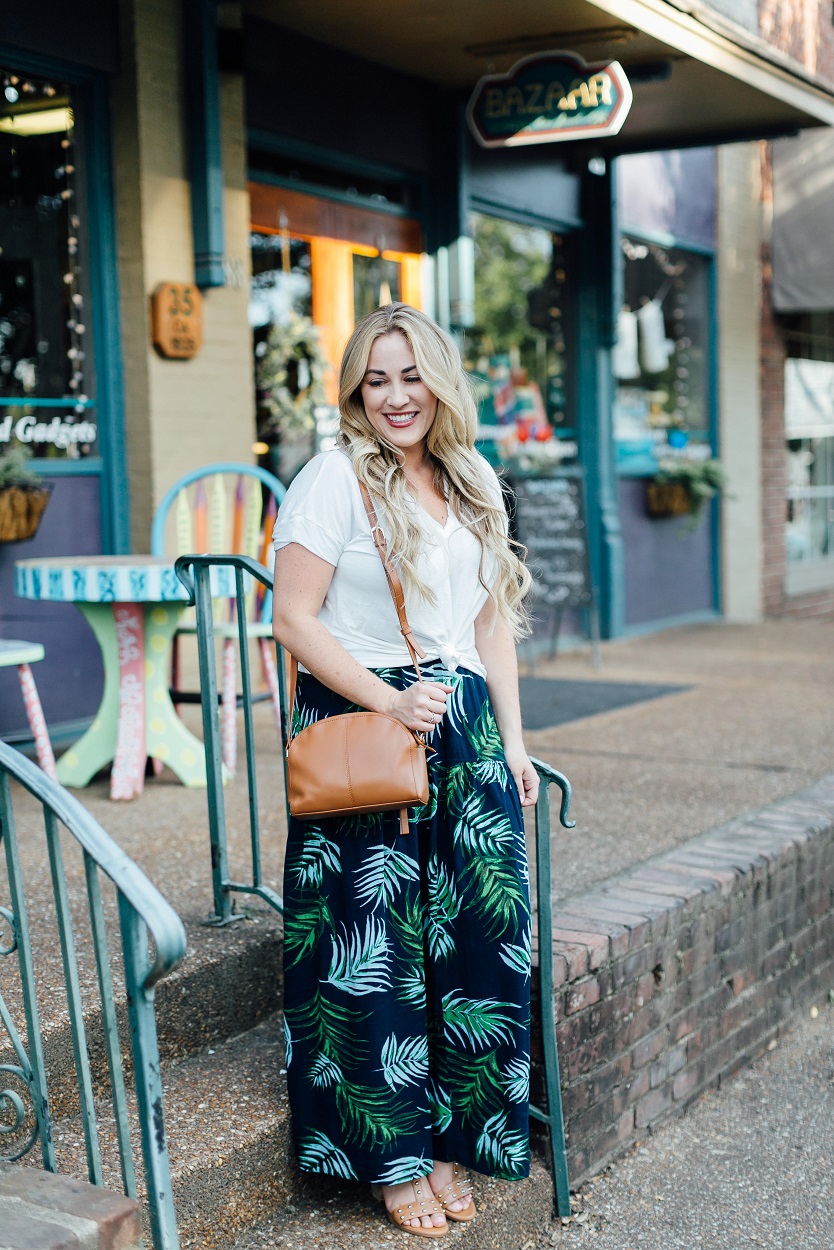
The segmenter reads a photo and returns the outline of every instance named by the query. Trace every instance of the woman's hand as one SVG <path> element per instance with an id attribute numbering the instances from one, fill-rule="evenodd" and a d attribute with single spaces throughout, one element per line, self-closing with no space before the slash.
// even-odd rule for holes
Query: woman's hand
<path id="1" fill-rule="evenodd" d="M 533 806 L 536 802 L 539 789 L 539 776 L 522 746 L 515 749 L 505 750 L 505 757 L 518 791 L 522 807 Z"/>
<path id="2" fill-rule="evenodd" d="M 433 732 L 445 712 L 447 696 L 455 688 L 436 682 L 415 682 L 402 691 L 393 691 L 386 712 L 400 721 L 410 730 L 425 733 Z"/>

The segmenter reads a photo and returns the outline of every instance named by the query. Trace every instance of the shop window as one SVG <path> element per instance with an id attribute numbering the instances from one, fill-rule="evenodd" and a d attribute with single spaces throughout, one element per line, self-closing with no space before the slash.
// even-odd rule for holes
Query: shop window
<path id="1" fill-rule="evenodd" d="M 807 593 L 834 586 L 834 313 L 799 314 L 787 319 L 786 341 L 788 354 L 785 364 L 786 511 L 787 593 L 793 594 Z"/>
<path id="2" fill-rule="evenodd" d="M 479 213 L 470 216 L 470 230 L 475 246 L 475 326 L 466 331 L 463 347 L 466 366 L 473 378 L 479 402 L 480 447 L 495 463 L 521 461 L 530 468 L 576 456 L 572 385 L 568 364 L 573 356 L 568 294 L 571 284 L 572 251 L 570 238 L 541 228 L 525 226 Z"/>
<path id="3" fill-rule="evenodd" d="M 709 259 L 681 248 L 666 248 L 631 237 L 621 239 L 623 260 L 623 305 L 618 317 L 617 338 L 612 364 L 617 386 L 614 416 L 614 432 L 619 472 L 631 476 L 654 475 L 660 461 L 675 458 L 702 459 L 711 456 L 711 413 L 709 347 Z"/>
<path id="4" fill-rule="evenodd" d="M 93 382 L 92 335 L 89 322 L 83 194 L 73 101 L 65 83 L 26 74 L 8 65 L 0 67 L 0 356 L 0 450 L 22 443 L 38 458 L 78 458 L 97 453 L 97 434 Z"/>
<path id="5" fill-rule="evenodd" d="M 422 301 L 420 229 L 415 220 L 399 216 L 385 216 L 355 205 L 348 206 L 291 189 L 255 182 L 249 184 L 253 223 L 251 236 L 252 274 L 250 320 L 253 328 L 259 438 L 263 461 L 285 484 L 314 453 L 334 445 L 337 428 L 338 371 L 343 348 L 357 320 L 381 304 L 401 300 L 420 308 Z"/>
<path id="6" fill-rule="evenodd" d="M 319 334 L 312 318 L 312 263 L 310 243 L 283 230 L 276 234 L 253 232 L 250 237 L 252 271 L 249 312 L 255 358 L 257 430 L 262 462 L 286 483 L 315 451 L 317 408 L 324 403 L 323 378 L 325 364 Z"/>

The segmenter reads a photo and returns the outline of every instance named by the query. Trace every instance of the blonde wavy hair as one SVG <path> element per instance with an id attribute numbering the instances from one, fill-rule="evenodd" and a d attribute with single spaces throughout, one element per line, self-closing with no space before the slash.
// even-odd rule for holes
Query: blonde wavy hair
<path id="1" fill-rule="evenodd" d="M 456 342 L 423 313 L 404 303 L 390 303 L 374 311 L 357 324 L 345 347 L 340 372 L 340 446 L 350 457 L 359 479 L 384 505 L 389 532 L 391 558 L 396 562 L 406 587 L 435 604 L 435 593 L 417 574 L 417 559 L 424 537 L 417 521 L 400 451 L 373 428 L 365 413 L 361 390 L 374 340 L 395 331 L 403 334 L 410 346 L 420 378 L 437 399 L 437 414 L 427 434 L 427 450 L 434 467 L 435 485 L 462 524 L 468 526 L 480 541 L 482 551 L 479 575 L 499 614 L 517 638 L 530 631 L 524 603 L 533 580 L 522 562 L 525 549 L 507 537 L 505 510 L 486 477 L 484 460 L 474 449 L 477 415 L 475 402 Z M 484 575 L 487 567 L 496 571 L 491 586 Z"/>

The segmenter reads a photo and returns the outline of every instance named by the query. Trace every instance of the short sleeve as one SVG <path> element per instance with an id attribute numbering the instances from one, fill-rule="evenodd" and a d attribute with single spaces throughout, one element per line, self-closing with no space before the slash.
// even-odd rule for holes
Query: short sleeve
<path id="1" fill-rule="evenodd" d="M 344 453 L 335 450 L 319 454 L 305 465 L 292 482 L 280 506 L 273 532 L 273 546 L 276 551 L 292 543 L 297 543 L 335 567 L 355 531 L 355 498 L 358 494 L 352 467 Z"/>

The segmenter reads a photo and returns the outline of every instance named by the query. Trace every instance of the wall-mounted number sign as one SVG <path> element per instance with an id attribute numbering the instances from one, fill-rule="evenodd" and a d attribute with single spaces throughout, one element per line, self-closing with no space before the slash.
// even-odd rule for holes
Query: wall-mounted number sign
<path id="1" fill-rule="evenodd" d="M 202 294 L 193 283 L 164 282 L 157 287 L 152 296 L 152 336 L 154 345 L 163 356 L 178 359 L 189 359 L 197 354 L 203 342 L 202 308 Z"/>
<path id="2" fill-rule="evenodd" d="M 548 143 L 613 135 L 621 129 L 632 103 L 632 90 L 622 67 L 616 62 L 589 65 L 578 55 L 567 52 L 550 52 L 523 57 L 506 74 L 485 76 L 478 83 L 468 105 L 467 118 L 471 131 L 482 146 L 489 148 Z"/>

